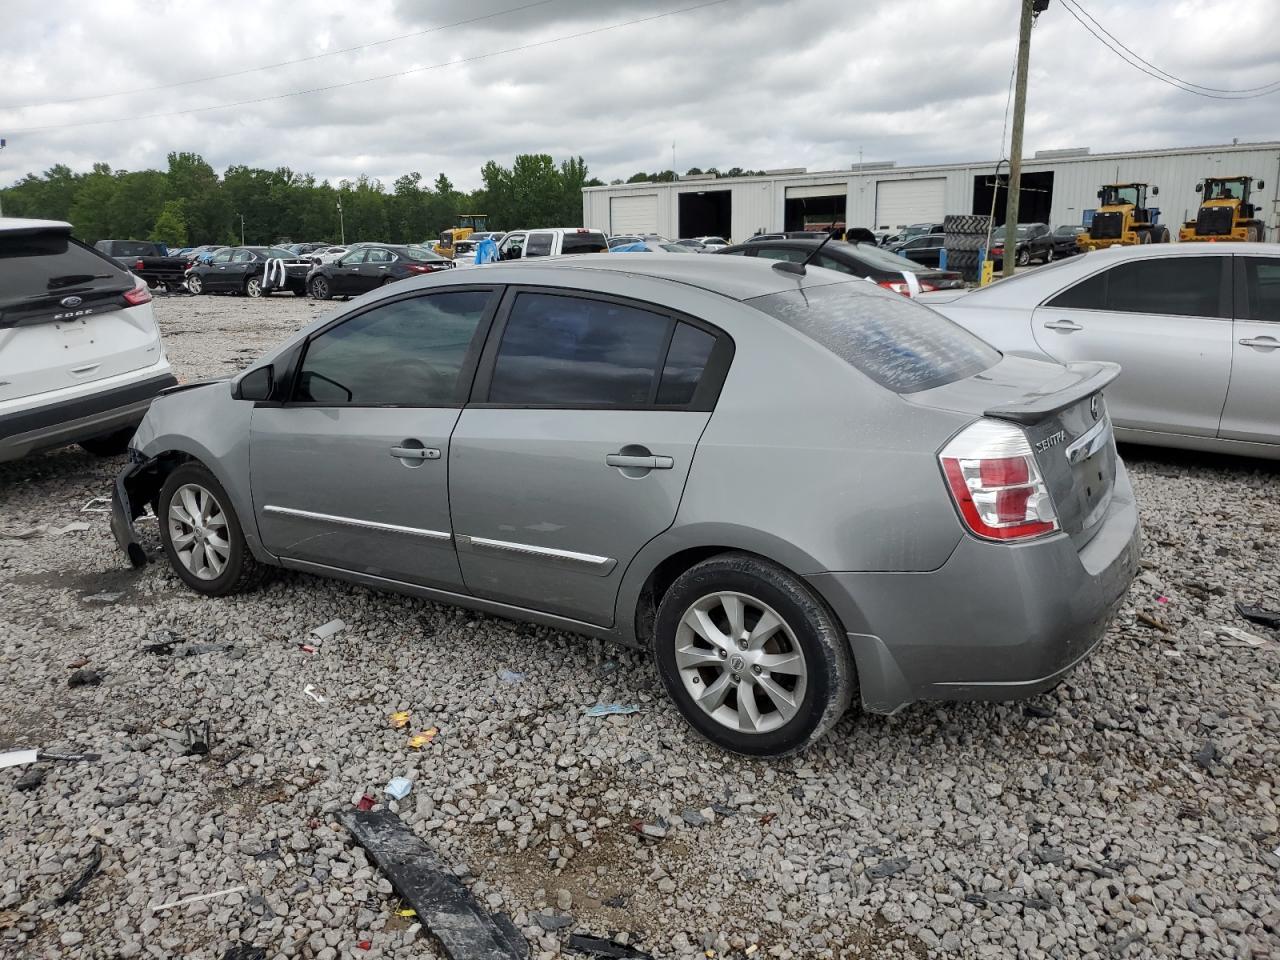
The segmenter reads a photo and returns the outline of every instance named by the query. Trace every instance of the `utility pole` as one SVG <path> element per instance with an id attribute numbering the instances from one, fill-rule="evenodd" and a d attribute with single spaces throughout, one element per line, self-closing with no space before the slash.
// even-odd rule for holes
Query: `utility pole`
<path id="1" fill-rule="evenodd" d="M 242 213 L 239 216 L 241 224 L 241 246 L 245 246 L 245 219 Z"/>
<path id="2" fill-rule="evenodd" d="M 1008 186 L 1004 251 L 1002 258 L 1002 272 L 1004 277 L 1010 277 L 1015 273 L 1016 250 L 1016 237 L 1018 222 L 1024 120 L 1026 100 L 1031 31 L 1035 16 L 1046 4 L 1037 0 L 1021 0 L 1021 14 L 1016 72 L 1016 81 L 1010 153 L 1009 182 Z"/>
<path id="3" fill-rule="evenodd" d="M 4 138 L 0 138 L 0 149 L 3 149 L 7 144 L 7 140 Z M 0 206 L 0 216 L 3 216 L 2 206 Z"/>
<path id="4" fill-rule="evenodd" d="M 340 244 L 345 246 L 345 229 L 343 215 L 343 208 L 340 196 L 337 200 L 337 209 L 340 219 Z"/>

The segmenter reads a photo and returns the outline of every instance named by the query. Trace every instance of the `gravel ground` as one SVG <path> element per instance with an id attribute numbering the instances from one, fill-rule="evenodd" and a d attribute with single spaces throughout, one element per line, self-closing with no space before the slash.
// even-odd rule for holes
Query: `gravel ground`
<path id="1" fill-rule="evenodd" d="M 774 764 L 733 758 L 697 740 L 679 719 L 646 659 L 593 641 L 291 573 L 250 595 L 210 601 L 185 590 L 162 562 L 135 573 L 114 548 L 105 516 L 79 512 L 89 498 L 104 495 L 121 463 L 66 449 L 0 467 L 0 745 L 100 752 L 96 762 L 44 764 L 45 781 L 20 793 L 25 767 L 0 771 L 0 957 L 220 957 L 238 942 L 284 957 L 433 958 L 441 955 L 334 816 L 396 775 L 414 782 L 395 808 L 492 909 L 509 913 L 530 938 L 534 957 L 558 957 L 570 931 L 626 936 L 658 957 L 1280 957 L 1280 837 L 1275 779 L 1280 751 L 1280 636 L 1235 617 L 1234 600 L 1280 605 L 1280 469 L 1275 464 L 1126 450 L 1144 511 L 1146 567 L 1099 653 L 1058 690 L 1024 704 L 918 705 L 893 718 L 851 715 L 807 755 Z M 306 299 L 158 298 L 155 308 L 180 377 L 226 375 L 321 311 Z M 340 616 L 348 625 L 311 655 L 300 649 L 311 628 Z M 73 903 L 55 903 L 98 850 L 102 865 Z M 594 720 L 582 713 L 594 702 L 639 704 L 639 713 Z M 172 630 L 179 642 L 172 655 L 141 652 L 155 630 Z M 186 756 L 189 726 L 210 725 L 209 755 Z M 1263 647 L 1234 646 L 1216 632 L 1227 624 L 1267 639 Z M 153 914 L 157 904 L 232 888 L 238 892 Z M 101 686 L 67 686 L 80 663 L 103 674 Z M 430 745 L 411 750 L 405 733 L 438 727 Z M 410 710 L 411 731 L 392 730 L 387 716 Z M 660 840 L 640 836 L 636 824 L 659 826 Z M 86 520 L 90 530 L 55 533 L 66 524 Z M 2 536 L 45 526 L 25 541 Z"/>

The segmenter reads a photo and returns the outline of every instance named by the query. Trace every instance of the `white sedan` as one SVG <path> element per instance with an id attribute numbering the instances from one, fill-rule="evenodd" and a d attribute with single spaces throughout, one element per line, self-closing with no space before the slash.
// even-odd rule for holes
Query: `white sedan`
<path id="1" fill-rule="evenodd" d="M 968 293 L 942 292 L 922 295 L 919 300 L 981 336 L 1004 352 L 1061 361 L 1101 360 L 1119 362 L 1123 372 L 1105 396 L 1118 438 L 1136 443 L 1209 450 L 1280 459 L 1280 244 L 1227 242 L 1114 247 L 1052 264 Z"/>

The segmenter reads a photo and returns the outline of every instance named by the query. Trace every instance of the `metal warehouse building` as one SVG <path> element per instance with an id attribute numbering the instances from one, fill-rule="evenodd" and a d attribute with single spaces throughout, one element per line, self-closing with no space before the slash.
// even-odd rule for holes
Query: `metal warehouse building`
<path id="1" fill-rule="evenodd" d="M 762 176 L 732 178 L 693 175 L 670 183 L 642 183 L 584 188 L 584 225 L 612 234 L 655 233 L 671 238 L 716 235 L 740 241 L 760 231 L 801 230 L 808 224 L 837 222 L 888 229 L 919 222 L 940 222 L 947 213 L 990 213 L 996 179 L 996 161 L 900 167 L 893 163 L 869 163 L 838 171 L 777 170 Z M 1200 200 L 1194 185 L 1205 176 L 1250 175 L 1264 181 L 1266 189 L 1254 195 L 1269 229 L 1267 239 L 1280 239 L 1280 141 L 1095 154 L 1087 148 L 1041 151 L 1023 163 L 1019 220 L 1054 224 L 1083 224 L 1097 205 L 1096 192 L 1103 183 L 1137 181 L 1157 186 L 1160 193 L 1149 202 L 1161 211 L 1160 221 L 1174 230 L 1181 221 L 1193 217 Z M 996 216 L 1003 220 L 1007 164 L 1002 169 L 996 200 Z"/>

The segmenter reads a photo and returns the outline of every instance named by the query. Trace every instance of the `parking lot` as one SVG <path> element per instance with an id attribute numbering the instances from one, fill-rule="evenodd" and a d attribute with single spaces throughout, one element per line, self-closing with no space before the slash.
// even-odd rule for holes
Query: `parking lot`
<path id="1" fill-rule="evenodd" d="M 667 699 L 647 658 L 587 639 L 288 572 L 253 594 L 212 601 L 185 589 L 163 561 L 131 571 L 100 513 L 81 512 L 91 498 L 107 496 L 123 458 L 100 460 L 69 447 L 0 466 L 0 677 L 0 745 L 100 754 L 96 760 L 48 764 L 44 781 L 19 792 L 20 767 L 0 772 L 0 956 L 221 957 L 242 942 L 285 957 L 438 957 L 437 949 L 335 817 L 398 775 L 414 783 L 396 809 L 492 911 L 509 913 L 539 958 L 559 956 L 572 932 L 625 940 L 656 957 L 1280 957 L 1280 827 L 1275 772 L 1280 765 L 1280 642 L 1233 611 L 1236 600 L 1273 607 L 1280 598 L 1280 464 L 1125 448 L 1145 531 L 1144 568 L 1098 652 L 1054 691 L 1021 704 L 917 704 L 892 717 L 850 714 L 808 753 L 782 761 L 747 761 L 697 739 Z M 158 297 L 154 306 L 176 374 L 186 380 L 229 375 L 327 308 L 306 298 Z M 387 723 L 393 711 L 410 711 L 412 730 L 439 729 L 420 750 Z M 55 902 L 97 855 L 102 862 L 75 902 Z M 346 628 L 304 651 L 311 629 L 338 617 Z M 208 753 L 188 756 L 189 732 L 208 723 Z M 637 704 L 630 715 L 588 717 L 594 704 Z M 68 687 L 74 669 L 98 670 L 102 684 Z M 234 892 L 164 911 L 154 906 L 227 889 Z M 171 652 L 142 652 L 167 631 Z M 153 525 L 141 524 L 149 552 L 159 553 Z"/>

